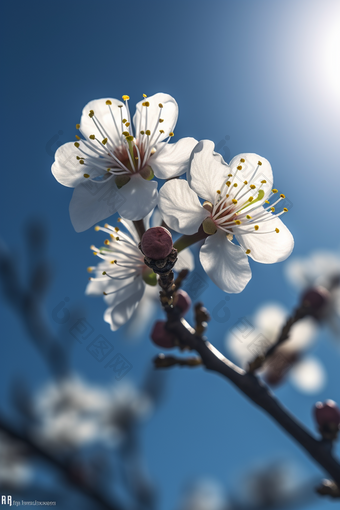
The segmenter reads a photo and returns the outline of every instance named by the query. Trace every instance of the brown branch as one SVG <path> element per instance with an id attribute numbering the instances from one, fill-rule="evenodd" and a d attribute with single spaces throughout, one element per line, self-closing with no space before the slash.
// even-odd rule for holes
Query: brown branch
<path id="1" fill-rule="evenodd" d="M 123 510 L 121 505 L 114 501 L 109 501 L 93 488 L 86 481 L 82 482 L 79 478 L 75 478 L 69 464 L 55 457 L 36 443 L 25 433 L 16 431 L 0 416 L 0 430 L 14 439 L 26 445 L 33 454 L 48 462 L 62 474 L 67 479 L 68 483 L 78 490 L 83 496 L 86 496 L 91 499 L 102 508 L 108 510 Z"/>

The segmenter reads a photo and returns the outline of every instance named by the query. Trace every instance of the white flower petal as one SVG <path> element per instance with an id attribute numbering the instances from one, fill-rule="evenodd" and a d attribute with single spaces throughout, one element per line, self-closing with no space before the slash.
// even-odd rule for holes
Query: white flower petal
<path id="1" fill-rule="evenodd" d="M 230 168 L 224 161 L 221 155 L 215 152 L 214 151 L 215 144 L 209 140 L 203 140 L 198 143 L 193 150 L 191 156 L 190 167 L 187 173 L 187 179 L 190 187 L 203 199 L 214 203 L 216 196 L 216 191 L 219 190 L 226 181 L 230 172 Z"/>
<path id="2" fill-rule="evenodd" d="M 112 98 L 105 98 L 91 101 L 83 108 L 80 124 L 80 130 L 87 139 L 91 135 L 95 135 L 98 140 L 101 141 L 107 137 L 109 147 L 116 146 L 121 144 L 121 133 L 126 129 L 121 120 L 122 118 L 128 119 L 128 116 L 126 108 L 123 102 Z M 115 122 L 113 121 L 109 106 L 105 104 L 108 99 L 112 102 L 111 109 Z M 90 119 L 89 114 L 90 110 L 94 110 L 94 117 Z M 102 127 L 96 128 L 95 120 L 99 121 Z M 117 106 L 119 105 L 123 106 L 120 108 Z"/>
<path id="3" fill-rule="evenodd" d="M 222 232 L 218 231 L 217 233 L 207 238 L 200 251 L 200 260 L 204 269 L 213 282 L 224 291 L 230 293 L 238 293 L 243 290 L 251 278 L 251 271 L 249 266 L 248 259 L 241 247 L 237 246 L 230 242 Z"/>
<path id="4" fill-rule="evenodd" d="M 254 153 L 241 153 L 233 158 L 230 163 L 231 174 L 236 174 L 235 180 L 233 182 L 238 184 L 238 186 L 242 185 L 244 181 L 248 181 L 248 185 L 254 185 L 257 187 L 253 192 L 256 197 L 256 189 L 260 186 L 262 181 L 266 181 L 266 183 L 262 183 L 261 189 L 265 191 L 264 199 L 269 195 L 273 186 L 273 175 L 271 166 L 268 160 Z M 263 164 L 258 165 L 259 161 Z M 237 169 L 242 166 L 241 170 Z M 244 162 L 240 160 L 245 160 Z"/>
<path id="5" fill-rule="evenodd" d="M 57 149 L 55 156 L 55 161 L 53 164 L 51 169 L 52 173 L 58 182 L 67 187 L 76 187 L 78 184 L 86 182 L 83 174 L 88 173 L 93 178 L 105 174 L 106 169 L 104 165 L 94 152 L 89 149 L 81 142 L 79 142 L 80 148 L 86 152 L 89 155 L 97 158 L 96 166 L 88 166 L 87 164 L 80 164 L 76 156 L 80 157 L 85 155 L 75 147 L 73 142 L 68 142 Z M 102 168 L 98 168 L 97 166 L 103 166 Z"/>
<path id="6" fill-rule="evenodd" d="M 183 234 L 189 235 L 197 232 L 201 224 L 209 214 L 201 205 L 195 192 L 191 190 L 187 182 L 182 179 L 174 179 L 164 184 L 160 191 L 158 208 L 166 224 L 172 229 Z"/>
<path id="7" fill-rule="evenodd" d="M 148 215 L 157 204 L 158 198 L 158 193 L 157 189 L 158 185 L 156 181 L 147 181 L 138 175 L 134 175 L 128 183 L 118 190 L 121 200 L 117 208 L 120 215 L 124 218 L 134 221 L 141 219 Z"/>
<path id="8" fill-rule="evenodd" d="M 198 141 L 193 138 L 187 137 L 189 138 L 183 138 L 173 144 L 166 144 L 165 142 L 157 145 L 156 153 L 152 155 L 148 162 L 148 163 L 152 168 L 156 177 L 162 179 L 167 179 L 182 175 L 183 174 L 188 171 L 191 152 L 192 152 Z"/>
<path id="9" fill-rule="evenodd" d="M 69 209 L 71 221 L 76 232 L 81 232 L 86 230 L 98 222 L 110 216 L 116 212 L 118 207 L 122 202 L 122 198 L 119 191 L 116 186 L 112 178 L 106 183 L 98 183 L 90 181 L 79 185 L 75 188 L 70 204 Z"/>
<path id="10" fill-rule="evenodd" d="M 162 93 L 158 93 L 140 101 L 136 106 L 136 112 L 133 118 L 133 122 L 135 129 L 136 138 L 138 138 L 139 132 L 142 130 L 146 131 L 148 129 L 153 134 L 156 127 L 155 134 L 150 141 L 151 146 L 158 136 L 160 128 L 164 131 L 164 134 L 159 137 L 158 143 L 168 137 L 169 133 L 174 130 L 178 116 L 178 104 L 172 96 Z M 159 104 L 162 104 L 163 106 L 160 118 L 164 120 L 161 124 L 159 120 L 160 109 Z M 148 102 L 150 106 L 146 107 L 141 106 L 144 102 Z M 146 114 L 147 116 L 147 125 L 146 122 Z"/>
<path id="11" fill-rule="evenodd" d="M 119 302 L 115 302 L 115 305 L 110 307 L 105 311 L 104 318 L 105 322 L 109 323 L 112 331 L 116 330 L 127 322 L 133 314 L 143 296 L 145 288 L 145 284 L 141 278 L 137 278 L 129 288 L 126 288 L 126 300 Z"/>
<path id="12" fill-rule="evenodd" d="M 246 250 L 251 249 L 249 256 L 258 262 L 263 263 L 270 264 L 283 261 L 291 254 L 294 247 L 294 238 L 289 230 L 279 218 L 274 218 L 265 222 L 258 221 L 259 228 L 258 233 L 256 233 L 253 226 L 248 226 L 242 227 L 250 232 L 248 233 L 235 235 L 238 241 Z M 266 234 L 262 234 L 262 232 L 268 232 L 273 230 L 273 232 Z M 279 229 L 279 234 L 274 230 L 277 228 Z"/>
<path id="13" fill-rule="evenodd" d="M 291 369 L 290 373 L 290 377 L 292 382 L 299 390 L 303 392 L 312 394 L 321 392 L 325 386 L 327 379 L 326 373 L 324 368 L 317 358 L 311 356 L 306 358 Z"/>
<path id="14" fill-rule="evenodd" d="M 188 248 L 187 248 L 182 251 L 178 253 L 178 259 L 175 265 L 174 270 L 178 272 L 185 269 L 191 271 L 194 269 L 195 265 L 194 261 L 194 257 L 190 249 Z"/>

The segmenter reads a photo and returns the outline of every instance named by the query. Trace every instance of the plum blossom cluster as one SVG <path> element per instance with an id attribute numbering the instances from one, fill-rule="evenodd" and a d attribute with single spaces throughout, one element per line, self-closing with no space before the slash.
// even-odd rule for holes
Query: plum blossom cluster
<path id="1" fill-rule="evenodd" d="M 145 96 L 136 106 L 135 115 L 131 116 L 128 95 L 122 96 L 123 101 L 107 98 L 92 101 L 85 106 L 77 130 L 76 141 L 65 144 L 57 150 L 52 170 L 53 175 L 63 185 L 75 188 L 70 205 L 70 217 L 76 231 L 83 231 L 115 213 L 119 213 L 118 225 L 114 227 L 107 223 L 94 228 L 108 234 L 102 247 L 92 247 L 93 251 L 102 261 L 89 269 L 93 276 L 86 290 L 86 294 L 104 294 L 108 307 L 103 318 L 116 330 L 131 318 L 141 302 L 146 286 L 157 286 L 157 276 L 145 263 L 138 246 L 143 233 L 148 229 L 151 215 L 157 205 L 161 217 L 162 225 L 181 235 L 174 244 L 180 256 L 174 270 L 185 267 L 190 270 L 193 266 L 192 257 L 186 248 L 199 241 L 205 241 L 200 250 L 200 262 L 211 280 L 226 293 L 240 293 L 252 277 L 248 257 L 258 262 L 269 264 L 282 261 L 290 255 L 294 244 L 293 237 L 280 218 L 288 211 L 282 204 L 285 196 L 273 187 L 273 174 L 269 162 L 258 154 L 244 153 L 235 156 L 228 165 L 215 151 L 213 142 L 206 140 L 200 142 L 190 137 L 171 143 L 178 117 L 178 104 L 169 94 L 159 93 L 149 97 Z M 157 192 L 160 180 L 166 181 Z"/>

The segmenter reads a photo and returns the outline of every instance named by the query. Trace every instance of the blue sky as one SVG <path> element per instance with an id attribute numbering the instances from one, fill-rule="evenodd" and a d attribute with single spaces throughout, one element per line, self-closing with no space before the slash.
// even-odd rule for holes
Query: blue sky
<path id="1" fill-rule="evenodd" d="M 52 311 L 64 297 L 69 297 L 71 305 L 85 307 L 87 318 L 96 331 L 111 339 L 116 348 L 132 362 L 131 378 L 139 382 L 156 351 L 146 335 L 137 342 L 126 341 L 124 331 L 112 334 L 102 319 L 104 305 L 101 299 L 85 298 L 86 267 L 94 262 L 89 246 L 98 239 L 93 229 L 80 234 L 75 233 L 68 217 L 68 205 L 73 191 L 58 184 L 49 171 L 57 145 L 74 139 L 75 127 L 85 104 L 92 99 L 129 94 L 131 107 L 145 93 L 167 92 L 176 98 L 180 109 L 175 139 L 186 136 L 213 140 L 227 159 L 241 152 L 256 152 L 271 161 L 277 188 L 286 194 L 291 203 L 290 212 L 284 219 L 295 237 L 295 255 L 303 255 L 317 248 L 338 249 L 340 244 L 337 223 L 340 180 L 338 150 L 340 126 L 340 5 L 336 0 L 260 1 L 226 1 L 118 2 L 104 0 L 98 4 L 89 1 L 27 2 L 21 1 L 1 5 L 4 22 L 0 36 L 2 40 L 2 137 L 1 235 L 24 266 L 23 227 L 28 218 L 41 218 L 49 230 L 49 253 L 55 277 L 47 301 L 47 314 L 53 327 Z M 183 483 L 195 477 L 212 476 L 230 488 L 245 468 L 269 459 L 294 458 L 310 476 L 320 473 L 293 443 L 263 415 L 242 398 L 227 382 L 200 369 L 189 371 L 176 369 L 171 372 L 166 401 L 157 414 L 144 428 L 145 451 L 150 473 L 160 485 L 162 510 L 173 508 Z M 209 339 L 222 350 L 225 331 L 241 317 L 252 315 L 259 303 L 275 300 L 292 309 L 298 299 L 283 277 L 283 264 L 268 266 L 252 263 L 253 278 L 243 293 L 227 300 L 231 318 L 223 324 L 212 319 L 208 332 Z M 10 380 L 20 373 L 34 390 L 49 376 L 38 355 L 28 343 L 23 328 L 9 308 L 4 304 L 5 339 L 2 343 L 0 362 L 2 404 L 6 406 Z M 312 426 L 311 408 L 316 399 L 332 398 L 340 401 L 338 374 L 339 353 L 326 330 L 322 330 L 316 352 L 329 368 L 328 386 L 318 397 L 304 397 L 288 385 L 278 391 L 285 404 L 307 425 Z M 82 345 L 74 345 L 73 358 L 74 368 L 91 381 L 105 384 L 110 382 L 110 374 L 91 357 Z M 223 293 L 211 284 L 200 297 L 212 310 L 223 300 Z M 314 508 L 321 510 L 331 505 L 321 500 Z"/>

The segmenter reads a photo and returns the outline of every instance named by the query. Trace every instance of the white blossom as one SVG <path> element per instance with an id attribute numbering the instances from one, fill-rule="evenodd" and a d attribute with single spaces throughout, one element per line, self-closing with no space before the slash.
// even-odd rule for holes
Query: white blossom
<path id="1" fill-rule="evenodd" d="M 178 106 L 174 98 L 167 94 L 159 93 L 139 102 L 136 106 L 136 112 L 132 121 L 128 104 L 129 96 L 123 96 L 124 102 L 111 98 L 98 99 L 87 104 L 83 110 L 80 122 L 77 126 L 82 137 L 77 135 L 77 141 L 64 144 L 56 152 L 52 173 L 62 185 L 75 188 L 70 205 L 70 217 L 76 231 L 81 232 L 118 211 L 122 217 L 132 220 L 138 220 L 146 216 L 155 206 L 158 200 L 157 183 L 152 177 L 166 179 L 180 175 L 187 170 L 190 154 L 197 141 L 192 138 L 184 138 L 173 144 L 168 143 L 172 137 L 178 116 Z"/>
<path id="2" fill-rule="evenodd" d="M 200 251 L 200 260 L 205 270 L 214 283 L 226 292 L 235 293 L 242 291 L 251 278 L 251 272 L 248 261 L 248 256 L 261 263 L 275 263 L 286 259 L 291 253 L 294 243 L 292 235 L 279 218 L 287 209 L 280 209 L 280 202 L 286 197 L 273 188 L 273 179 L 271 167 L 267 160 L 255 154 L 241 154 L 233 158 L 229 165 L 225 163 L 221 155 L 215 153 L 213 142 L 205 140 L 198 143 L 192 153 L 190 167 L 187 173 L 187 180 L 175 179 L 166 183 L 160 190 L 159 208 L 166 224 L 176 231 L 186 235 L 193 235 L 202 226 L 207 238 Z M 202 206 L 199 198 L 205 201 Z M 233 242 L 234 236 L 239 244 Z"/>

